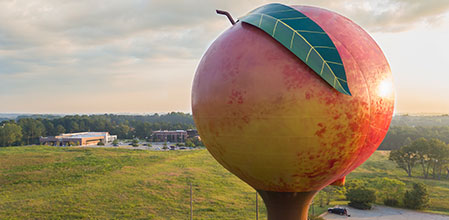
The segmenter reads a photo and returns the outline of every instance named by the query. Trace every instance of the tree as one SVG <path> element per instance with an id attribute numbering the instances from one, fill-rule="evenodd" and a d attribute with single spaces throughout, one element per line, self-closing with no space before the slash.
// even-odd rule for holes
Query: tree
<path id="1" fill-rule="evenodd" d="M 56 133 L 59 134 L 57 135 L 65 133 L 65 128 L 61 125 L 57 125 L 56 129 Z"/>
<path id="2" fill-rule="evenodd" d="M 45 134 L 45 127 L 41 121 L 35 119 L 29 118 L 23 118 L 18 121 L 18 124 L 22 127 L 23 137 L 26 141 L 27 144 L 34 143 L 36 142 L 36 139 Z"/>
<path id="3" fill-rule="evenodd" d="M 47 119 L 45 119 L 41 122 L 44 124 L 46 132 L 45 135 L 48 136 L 54 136 L 56 132 L 55 127 L 52 121 Z"/>
<path id="4" fill-rule="evenodd" d="M 358 188 L 353 188 L 349 190 L 346 194 L 347 199 L 350 201 L 349 206 L 360 209 L 371 209 L 372 203 L 375 202 L 376 198 L 375 191 L 364 187 L 356 187 Z"/>
<path id="5" fill-rule="evenodd" d="M 113 146 L 118 146 L 119 143 L 117 139 L 116 139 L 112 142 Z"/>
<path id="6" fill-rule="evenodd" d="M 129 134 L 131 129 L 128 125 L 124 124 L 120 124 L 118 127 L 117 131 L 116 133 L 119 139 L 124 139 L 129 137 Z"/>
<path id="7" fill-rule="evenodd" d="M 421 166 L 424 178 L 427 179 L 431 165 L 432 161 L 432 154 L 433 152 L 430 145 L 429 144 L 428 140 L 425 138 L 419 138 L 411 143 L 410 146 L 412 149 L 416 149 L 416 157 L 419 162 Z"/>
<path id="8" fill-rule="evenodd" d="M 422 169 L 423 176 L 426 180 L 429 176 L 431 170 L 433 179 L 439 178 L 440 180 L 442 174 L 445 169 L 449 164 L 449 147 L 442 141 L 438 139 L 434 138 L 428 140 L 425 138 L 418 138 L 407 145 L 403 146 L 397 150 L 392 150 L 390 154 L 390 160 L 394 161 L 398 166 L 406 171 L 409 177 L 413 176 L 412 175 L 412 170 L 415 164 L 419 164 Z"/>
<path id="9" fill-rule="evenodd" d="M 444 169 L 449 163 L 449 146 L 445 144 L 445 143 L 438 139 L 431 139 L 429 142 L 430 153 L 429 154 L 431 160 L 431 164 L 428 165 L 433 167 L 432 168 L 432 177 L 435 179 L 441 179 L 442 172 Z"/>
<path id="10" fill-rule="evenodd" d="M 414 167 L 418 161 L 419 157 L 418 154 L 418 150 L 415 145 L 405 145 L 400 148 L 400 149 L 391 151 L 389 156 L 389 160 L 391 160 L 395 162 L 399 168 L 403 169 L 408 175 L 410 178 L 412 175 L 412 171 Z"/>
<path id="11" fill-rule="evenodd" d="M 69 131 L 72 132 L 76 132 L 80 131 L 79 129 L 79 125 L 76 121 L 72 120 L 71 122 L 70 120 Z"/>
<path id="12" fill-rule="evenodd" d="M 415 118 L 414 120 L 419 119 L 419 122 L 415 121 L 407 123 L 404 117 L 395 116 L 393 120 L 392 125 L 389 130 L 384 140 L 378 149 L 389 150 L 397 149 L 402 146 L 407 145 L 406 140 L 408 138 L 415 140 L 422 137 L 426 138 L 428 140 L 435 138 L 440 140 L 446 143 L 449 143 L 449 117 L 444 117 L 432 116 L 428 117 L 424 116 L 420 117 L 407 117 L 410 118 Z M 400 126 L 394 125 L 400 123 Z"/>
<path id="13" fill-rule="evenodd" d="M 10 146 L 14 144 L 15 143 L 20 141 L 22 137 L 22 128 L 16 124 L 14 123 L 7 123 L 1 126 L 0 127 L 0 146 Z"/>
<path id="14" fill-rule="evenodd" d="M 439 139 L 433 138 L 428 141 L 424 138 L 420 138 L 413 142 L 412 141 L 412 146 L 417 149 L 418 154 L 417 154 L 423 171 L 423 175 L 426 180 L 429 176 L 430 170 L 432 170 L 432 177 L 436 180 L 437 174 L 440 179 L 442 170 L 445 166 L 449 160 L 449 150 L 447 150 L 447 145 Z"/>
<path id="15" fill-rule="evenodd" d="M 135 136 L 139 138 L 144 139 L 148 136 L 151 135 L 152 131 L 151 123 L 145 122 L 139 122 L 137 123 L 136 123 L 134 132 Z"/>
<path id="16" fill-rule="evenodd" d="M 415 183 L 413 184 L 413 188 L 410 192 L 408 189 L 405 193 L 403 203 L 404 201 L 404 205 L 406 208 L 415 209 L 421 209 L 425 207 L 429 204 L 429 196 L 426 188 L 424 184 L 419 183 Z"/>

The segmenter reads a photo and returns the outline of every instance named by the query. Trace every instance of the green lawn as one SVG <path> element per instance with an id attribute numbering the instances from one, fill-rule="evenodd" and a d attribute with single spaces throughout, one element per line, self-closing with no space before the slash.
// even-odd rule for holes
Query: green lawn
<path id="1" fill-rule="evenodd" d="M 194 219 L 250 219 L 255 217 L 255 191 L 221 167 L 205 150 L 159 152 L 118 149 L 32 146 L 34 147 L 23 147 L 0 148 L 0 219 L 75 219 L 79 218 L 112 219 L 189 219 L 189 182 L 193 183 Z M 260 217 L 265 218 L 265 209 L 261 204 Z"/>
<path id="2" fill-rule="evenodd" d="M 189 183 L 193 183 L 194 211 L 194 219 L 255 219 L 255 191 L 223 168 L 204 150 L 160 152 L 111 148 L 89 148 L 32 146 L 33 147 L 18 147 L 0 148 L 0 219 L 75 219 L 79 218 L 98 219 L 189 219 Z M 369 178 L 380 176 L 396 177 L 410 184 L 413 180 L 426 183 L 432 196 L 432 211 L 449 213 L 449 181 L 424 180 L 417 178 L 407 178 L 404 172 L 396 168 L 394 164 L 387 160 L 388 154 L 378 151 L 366 163 L 349 175 L 347 179 L 356 178 Z M 260 219 L 266 219 L 265 209 L 260 199 Z M 315 207 L 315 214 L 326 209 Z"/>

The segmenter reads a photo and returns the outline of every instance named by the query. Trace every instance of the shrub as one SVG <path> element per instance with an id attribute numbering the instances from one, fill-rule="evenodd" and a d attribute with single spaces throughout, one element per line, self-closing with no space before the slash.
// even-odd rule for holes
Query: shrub
<path id="1" fill-rule="evenodd" d="M 191 139 L 187 139 L 185 142 L 185 146 L 188 147 L 195 147 L 195 145 L 192 141 Z"/>
<path id="2" fill-rule="evenodd" d="M 139 140 L 137 139 L 133 139 L 132 142 L 132 146 L 134 147 L 138 147 L 139 145 Z"/>
<path id="3" fill-rule="evenodd" d="M 406 187 L 405 188 L 405 183 L 397 179 L 395 179 L 384 177 L 375 177 L 377 178 L 370 179 L 370 181 L 368 185 L 368 188 L 375 189 L 376 192 L 377 202 L 383 202 L 385 205 L 390 206 L 398 206 L 392 204 L 397 204 L 402 200 Z"/>
<path id="4" fill-rule="evenodd" d="M 398 207 L 399 205 L 399 201 L 396 199 L 390 198 L 386 198 L 388 199 L 384 199 L 383 203 L 387 206 Z"/>
<path id="5" fill-rule="evenodd" d="M 104 143 L 100 141 L 100 142 L 97 143 L 98 146 L 104 146 L 105 144 Z"/>
<path id="6" fill-rule="evenodd" d="M 324 218 L 314 215 L 309 215 L 309 216 L 308 220 L 326 220 Z"/>
<path id="7" fill-rule="evenodd" d="M 348 205 L 355 208 L 360 209 L 370 209 L 372 204 L 376 199 L 375 191 L 362 187 L 359 187 L 355 188 L 349 189 L 346 195 L 347 199 L 351 202 Z"/>
<path id="8" fill-rule="evenodd" d="M 410 192 L 408 189 L 405 193 L 403 203 L 404 201 L 404 205 L 406 208 L 415 209 L 421 209 L 425 207 L 429 204 L 429 196 L 426 188 L 424 184 L 419 183 L 415 183 L 413 184 L 413 188 Z"/>
<path id="9" fill-rule="evenodd" d="M 369 203 L 362 203 L 354 202 L 350 202 L 348 205 L 354 208 L 363 210 L 367 210 L 371 209 L 372 205 L 371 203 L 367 204 Z"/>

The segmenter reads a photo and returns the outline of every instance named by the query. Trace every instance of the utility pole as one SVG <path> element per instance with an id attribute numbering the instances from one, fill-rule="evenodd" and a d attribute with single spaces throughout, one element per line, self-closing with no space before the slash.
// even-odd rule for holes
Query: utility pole
<path id="1" fill-rule="evenodd" d="M 314 208 L 314 201 L 313 199 L 311 204 L 312 206 L 312 215 L 314 216 L 315 215 Z"/>
<path id="2" fill-rule="evenodd" d="M 192 193 L 193 195 L 192 190 L 192 184 L 190 181 L 190 220 L 193 220 L 193 200 Z"/>
<path id="3" fill-rule="evenodd" d="M 259 218 L 259 213 L 258 198 L 258 193 L 256 190 L 256 220 L 260 219 Z"/>

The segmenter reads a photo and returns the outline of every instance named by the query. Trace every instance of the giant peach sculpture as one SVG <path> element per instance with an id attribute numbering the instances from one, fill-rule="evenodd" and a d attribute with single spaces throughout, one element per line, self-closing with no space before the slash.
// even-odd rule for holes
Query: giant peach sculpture
<path id="1" fill-rule="evenodd" d="M 219 163 L 258 191 L 265 202 L 270 220 L 306 219 L 308 207 L 315 193 L 330 184 L 342 185 L 346 175 L 366 160 L 377 148 L 386 134 L 393 114 L 394 98 L 392 77 L 388 63 L 381 50 L 372 38 L 360 27 L 345 17 L 324 9 L 305 6 L 287 6 L 280 4 L 268 4 L 257 9 L 244 16 L 216 39 L 205 53 L 197 68 L 192 90 L 192 108 L 194 120 L 200 135 L 208 150 Z"/>

